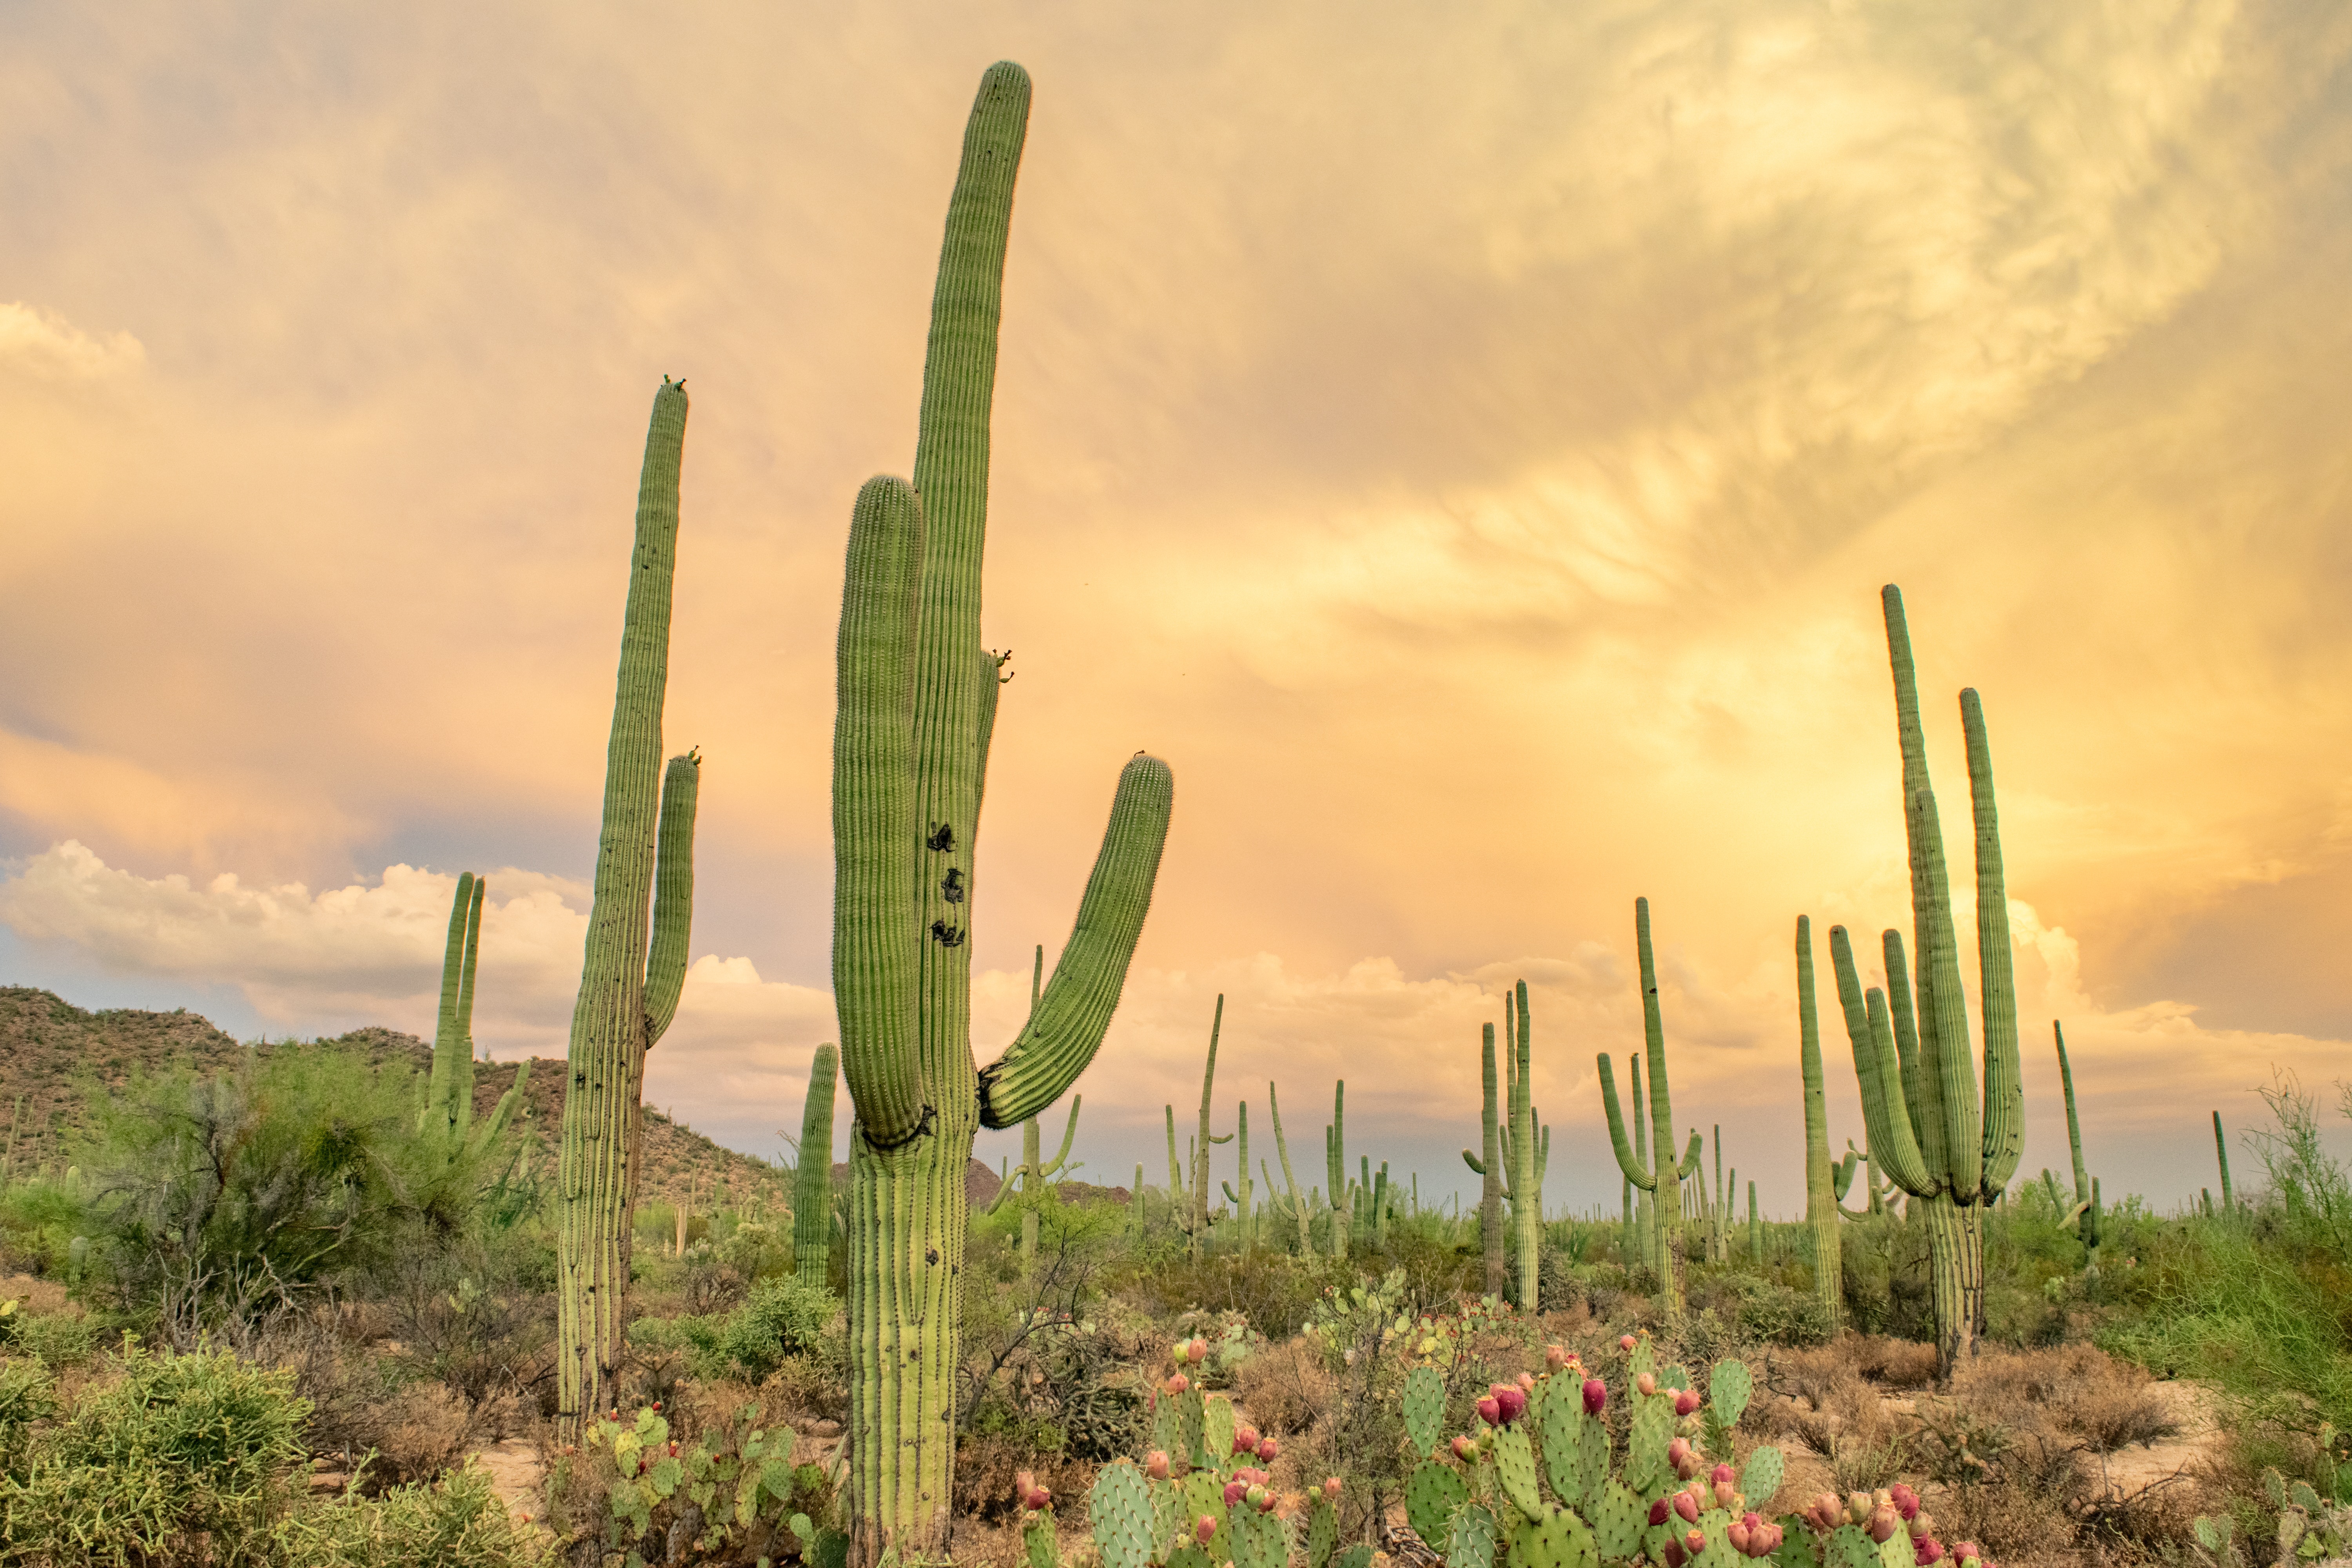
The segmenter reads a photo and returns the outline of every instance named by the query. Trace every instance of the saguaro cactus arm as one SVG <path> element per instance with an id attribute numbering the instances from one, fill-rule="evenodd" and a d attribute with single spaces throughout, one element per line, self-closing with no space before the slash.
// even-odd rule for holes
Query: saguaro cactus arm
<path id="1" fill-rule="evenodd" d="M 1654 1191 L 1657 1182 L 1643 1160 L 1638 1159 L 1629 1141 L 1614 1083 L 1612 1064 L 1609 1054 L 1604 1052 L 1596 1056 L 1597 1071 L 1602 1091 L 1604 1112 L 1615 1158 L 1625 1179 L 1643 1191 Z"/>
<path id="2" fill-rule="evenodd" d="M 819 1044 L 814 1054 L 804 1104 L 794 1184 L 793 1237 L 796 1271 L 804 1281 L 824 1286 L 829 1270 L 833 1215 L 832 1194 L 832 1132 L 838 1064 L 838 1047 L 833 1043 Z"/>
<path id="3" fill-rule="evenodd" d="M 1117 1005 L 1151 898 L 1172 810 L 1172 773 L 1164 763 L 1139 752 L 1122 770 L 1106 832 L 1072 931 L 1031 1020 L 999 1059 L 980 1073 L 981 1121 L 988 1128 L 1008 1127 L 1048 1106 L 1082 1073 L 1098 1048 Z"/>
<path id="4" fill-rule="evenodd" d="M 1307 1205 L 1301 1201 L 1280 1120 L 1276 1085 L 1270 1079 L 1268 1089 L 1269 1113 L 1279 1159 L 1299 1235 L 1300 1257 L 1312 1255 L 1310 1222 Z"/>
<path id="5" fill-rule="evenodd" d="M 473 957 L 477 951 L 481 900 L 474 874 L 463 871 L 457 884 L 448 926 L 434 1048 L 427 1088 L 426 1107 L 420 1118 L 420 1127 L 437 1121 L 445 1131 L 462 1129 L 470 1115 L 470 1083 L 460 1085 L 471 1058 L 468 1024 Z"/>
<path id="6" fill-rule="evenodd" d="M 2222 1194 L 2222 1207 L 2227 1212 L 2235 1212 L 2234 1195 L 2227 1154 L 2227 1149 L 2222 1122 L 2217 1110 L 2211 1113 Z"/>
<path id="7" fill-rule="evenodd" d="M 657 833 L 657 858 L 646 985 L 646 1047 L 649 1049 L 662 1037 L 675 1016 L 688 965 L 693 899 L 693 844 L 699 781 L 698 749 L 670 758 L 665 772 Z"/>
<path id="8" fill-rule="evenodd" d="M 1906 1193 L 1927 1197 L 1943 1190 L 1937 1176 L 1932 1173 L 1913 1132 L 1912 1116 L 1903 1098 L 1901 1073 L 1891 1026 L 1874 1021 L 1874 1009 L 1884 1018 L 1885 996 L 1874 988 L 1864 994 L 1846 929 L 1840 925 L 1831 928 L 1830 943 L 1832 963 L 1860 1089 L 1869 1147 L 1890 1178 Z"/>
<path id="9" fill-rule="evenodd" d="M 1981 1135 L 1982 1163 L 1975 1189 L 1979 1202 L 1990 1203 L 2010 1183 L 2021 1155 L 2023 1129 L 2020 1047 L 2005 876 L 1989 746 L 1981 700 L 1975 689 L 1963 689 L 1959 701 L 1970 787 L 1977 890 L 1976 923 L 1979 963 L 1979 1005 L 1982 1016 L 1984 1093 Z"/>

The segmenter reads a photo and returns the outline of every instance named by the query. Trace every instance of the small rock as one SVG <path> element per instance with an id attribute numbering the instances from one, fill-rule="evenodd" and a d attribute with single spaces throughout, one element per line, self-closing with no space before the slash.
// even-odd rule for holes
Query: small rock
<path id="1" fill-rule="evenodd" d="M 834 1437 L 840 1434 L 843 1426 L 837 1421 L 826 1418 L 817 1420 L 810 1424 L 808 1431 L 811 1436 L 824 1438 Z"/>

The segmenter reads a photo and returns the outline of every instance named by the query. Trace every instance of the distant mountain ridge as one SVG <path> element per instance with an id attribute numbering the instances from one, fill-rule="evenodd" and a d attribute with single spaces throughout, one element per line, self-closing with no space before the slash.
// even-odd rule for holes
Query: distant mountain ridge
<path id="1" fill-rule="evenodd" d="M 193 1012 L 128 1009 L 83 1010 L 44 989 L 0 986 L 0 1119 L 5 1119 L 6 1148 L 17 1165 L 62 1156 L 85 1105 L 82 1085 L 92 1079 L 110 1089 L 123 1088 L 134 1074 L 184 1068 L 206 1074 L 233 1069 L 255 1053 L 337 1045 L 360 1051 L 373 1063 L 403 1062 L 421 1072 L 430 1070 L 431 1046 L 416 1037 L 381 1026 L 365 1026 L 329 1040 L 247 1045 Z M 646 1109 L 640 1201 L 672 1203 L 689 1197 L 698 1212 L 719 1206 L 789 1209 L 790 1176 L 775 1165 L 722 1146 L 651 1107 Z M 560 1135 L 565 1062 L 535 1058 L 526 1089 L 522 1124 L 540 1142 L 532 1158 L 551 1160 Z M 517 1062 L 477 1062 L 475 1089 L 476 1113 L 486 1116 L 514 1081 Z"/>

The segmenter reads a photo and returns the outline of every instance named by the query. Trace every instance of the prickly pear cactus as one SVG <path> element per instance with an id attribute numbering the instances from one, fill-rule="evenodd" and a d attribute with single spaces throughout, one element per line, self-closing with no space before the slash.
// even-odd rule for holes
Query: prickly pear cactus
<path id="1" fill-rule="evenodd" d="M 1285 1568 L 1289 1552 L 1289 1537 L 1286 1521 L 1276 1513 L 1248 1508 L 1236 1509 L 1228 1521 L 1234 1568 Z"/>
<path id="2" fill-rule="evenodd" d="M 1654 1342 L 1644 1334 L 1638 1341 L 1628 1355 L 1625 1378 L 1630 1384 L 1644 1373 L 1655 1374 L 1656 1370 L 1656 1352 Z"/>
<path id="3" fill-rule="evenodd" d="M 1050 1514 L 1042 1513 L 1034 1517 L 1023 1532 L 1029 1568 L 1059 1568 L 1058 1552 L 1054 1524 Z"/>
<path id="4" fill-rule="evenodd" d="M 1403 1393 L 1403 1415 L 1408 1441 L 1417 1456 L 1426 1458 L 1435 1452 L 1442 1439 L 1445 1400 L 1444 1380 L 1433 1366 L 1415 1366 L 1407 1376 Z"/>
<path id="5" fill-rule="evenodd" d="M 1318 1492 L 1310 1503 L 1307 1533 L 1307 1553 L 1308 1568 L 1328 1568 L 1337 1545 L 1338 1527 L 1336 1510 L 1329 1500 Z"/>
<path id="6" fill-rule="evenodd" d="M 1582 1494 L 1588 1500 L 1597 1499 L 1611 1478 L 1612 1439 L 1605 1420 L 1589 1419 L 1584 1424 L 1580 1442 L 1579 1470 L 1582 1482 Z"/>
<path id="7" fill-rule="evenodd" d="M 1152 1447 L 1181 1459 L 1189 1458 L 1191 1450 L 1185 1442 L 1179 1407 L 1180 1396 L 1163 1392 L 1156 1395 L 1152 1409 Z"/>
<path id="8" fill-rule="evenodd" d="M 1574 1513 L 1559 1508 L 1551 1508 L 1515 1533 L 1509 1551 L 1509 1568 L 1597 1568 L 1599 1558 L 1598 1545 L 1589 1527 Z"/>
<path id="9" fill-rule="evenodd" d="M 1517 1424 L 1496 1428 L 1492 1436 L 1494 1460 L 1496 1477 L 1505 1497 L 1530 1520 L 1541 1519 L 1547 1508 L 1538 1483 L 1535 1456 L 1525 1428 Z"/>
<path id="10" fill-rule="evenodd" d="M 1619 1480 L 1607 1480 L 1593 1509 L 1598 1548 L 1602 1556 L 1612 1560 L 1633 1556 L 1639 1548 L 1646 1525 L 1648 1508 L 1643 1499 Z"/>
<path id="11" fill-rule="evenodd" d="M 1882 1568 L 1878 1543 L 1872 1542 L 1867 1534 L 1858 1527 L 1850 1523 L 1839 1526 L 1830 1533 L 1824 1544 L 1824 1568 Z"/>
<path id="12" fill-rule="evenodd" d="M 1446 1568 L 1493 1568 L 1500 1539 L 1500 1529 L 1495 1515 L 1483 1503 L 1468 1502 L 1457 1510 L 1452 1517 L 1444 1541 Z"/>
<path id="13" fill-rule="evenodd" d="M 1738 1488 L 1752 1508 L 1761 1510 L 1767 1509 L 1780 1488 L 1785 1474 L 1785 1458 L 1776 1447 L 1765 1446 L 1753 1450 L 1739 1474 Z"/>
<path id="14" fill-rule="evenodd" d="M 1580 1509 L 1586 1500 L 1586 1479 L 1582 1461 L 1583 1428 L 1587 1421 L 1579 1398 L 1570 1396 L 1564 1388 L 1561 1395 L 1546 1400 L 1540 1422 L 1545 1473 L 1554 1495 L 1566 1506 Z"/>
<path id="15" fill-rule="evenodd" d="M 1204 1400 L 1200 1455 L 1196 1455 L 1195 1465 L 1223 1466 L 1232 1455 L 1236 1425 L 1234 1408 L 1230 1399 L 1223 1395 L 1211 1395 Z"/>
<path id="16" fill-rule="evenodd" d="M 1149 1483 L 1151 1508 L 1150 1536 L 1152 1553 L 1155 1561 L 1171 1548 L 1190 1521 L 1183 1514 L 1184 1499 L 1181 1484 L 1171 1480 Z"/>
<path id="17" fill-rule="evenodd" d="M 1178 1445 L 1169 1450 L 1171 1454 L 1181 1454 L 1194 1467 L 1203 1467 L 1215 1461 L 1203 1455 L 1205 1417 L 1202 1393 L 1196 1386 L 1174 1397 L 1178 1425 Z"/>
<path id="18" fill-rule="evenodd" d="M 1336 1568 L 1371 1568 L 1373 1552 L 1370 1545 L 1359 1542 L 1339 1552 L 1336 1560 Z"/>
<path id="19" fill-rule="evenodd" d="M 1195 1469 L 1182 1480 L 1183 1521 L 1196 1521 L 1205 1516 L 1216 1521 L 1216 1532 L 1209 1542 L 1201 1543 L 1211 1555 L 1213 1562 L 1221 1561 L 1228 1555 L 1229 1538 L 1226 1530 L 1228 1510 L 1223 1498 L 1224 1479 L 1213 1468 Z"/>
<path id="20" fill-rule="evenodd" d="M 1666 1453 L 1673 1437 L 1675 1418 L 1671 1398 L 1663 1394 L 1643 1397 L 1631 1423 L 1625 1470 L 1627 1483 L 1646 1495 L 1655 1489 L 1666 1474 Z"/>
<path id="21" fill-rule="evenodd" d="M 1104 1568 L 1147 1568 L 1159 1541 L 1151 1485 L 1132 1460 L 1121 1459 L 1103 1468 L 1088 1495 L 1088 1518 Z"/>
<path id="22" fill-rule="evenodd" d="M 1407 1482 L 1404 1495 L 1409 1524 L 1425 1543 L 1443 1544 L 1451 1515 L 1469 1499 L 1469 1488 L 1454 1467 L 1435 1460 L 1419 1465 Z"/>
<path id="23" fill-rule="evenodd" d="M 1744 1413 L 1752 1394 L 1754 1377 L 1743 1362 L 1727 1359 L 1717 1363 L 1710 1376 L 1709 1402 L 1717 1418 L 1725 1428 L 1736 1426 Z"/>
<path id="24" fill-rule="evenodd" d="M 1165 1568 L 1217 1568 L 1217 1564 L 1202 1546 L 1189 1542 L 1171 1553 Z"/>

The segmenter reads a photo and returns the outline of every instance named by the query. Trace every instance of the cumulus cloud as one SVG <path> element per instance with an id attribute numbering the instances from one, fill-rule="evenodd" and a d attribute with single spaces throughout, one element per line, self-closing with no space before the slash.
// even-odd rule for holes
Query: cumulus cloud
<path id="1" fill-rule="evenodd" d="M 62 316 L 20 301 L 0 302 L 0 374 L 14 374 L 46 383 L 90 384 L 135 374 L 144 365 L 145 351 L 139 340 L 123 330 L 99 337 L 87 333 Z"/>

